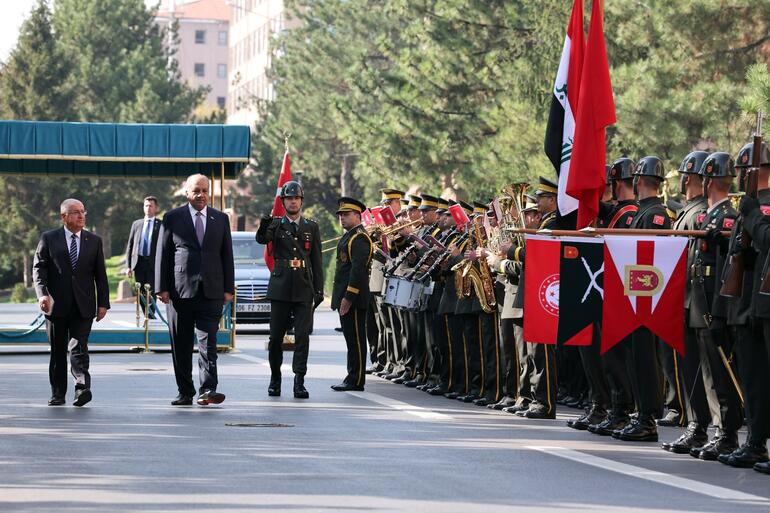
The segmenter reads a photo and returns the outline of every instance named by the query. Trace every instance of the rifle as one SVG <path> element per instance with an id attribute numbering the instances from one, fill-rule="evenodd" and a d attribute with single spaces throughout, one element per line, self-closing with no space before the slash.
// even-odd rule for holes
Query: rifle
<path id="1" fill-rule="evenodd" d="M 751 238 L 744 228 L 742 218 L 739 218 L 734 229 L 736 234 L 732 239 L 728 253 L 729 258 L 723 274 L 723 280 L 720 295 L 728 297 L 741 297 L 743 290 L 743 279 L 745 270 L 744 253 L 751 245 Z M 762 144 L 762 114 L 760 110 L 757 115 L 757 127 L 753 137 L 752 159 L 751 168 L 742 168 L 739 180 L 739 187 L 748 197 L 757 198 L 758 176 L 761 160 L 760 156 Z"/>

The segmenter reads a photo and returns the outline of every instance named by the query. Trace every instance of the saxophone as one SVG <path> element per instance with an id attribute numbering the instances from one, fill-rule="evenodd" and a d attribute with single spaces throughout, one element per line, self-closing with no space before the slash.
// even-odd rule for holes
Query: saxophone
<path id="1" fill-rule="evenodd" d="M 479 259 L 479 269 L 474 268 L 472 261 L 467 259 L 460 262 L 453 267 L 455 289 L 458 300 L 470 297 L 472 289 L 474 291 L 484 312 L 491 313 L 496 310 L 496 299 L 494 287 L 494 282 L 488 265 L 485 259 Z M 478 225 L 474 223 L 474 235 L 477 247 L 482 247 L 482 240 L 480 230 Z"/>

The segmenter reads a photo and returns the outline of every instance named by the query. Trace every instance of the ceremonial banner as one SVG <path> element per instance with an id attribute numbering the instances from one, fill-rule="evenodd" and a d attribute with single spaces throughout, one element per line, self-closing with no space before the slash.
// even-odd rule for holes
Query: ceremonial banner
<path id="1" fill-rule="evenodd" d="M 603 300 L 604 248 L 603 240 L 577 237 L 573 238 L 565 237 L 561 239 L 559 313 L 557 343 L 567 345 L 591 345 L 593 340 L 593 324 L 601 321 Z"/>
<path id="2" fill-rule="evenodd" d="M 460 204 L 456 204 L 449 207 L 449 211 L 458 228 L 461 228 L 470 221 L 469 217 Z"/>
<path id="3" fill-rule="evenodd" d="M 566 182 L 566 191 L 568 195 L 578 200 L 577 230 L 590 225 L 597 218 L 600 199 L 605 187 L 606 172 L 605 168 L 606 160 L 605 128 L 617 122 L 603 30 L 601 2 L 594 0 L 593 3 L 585 55 L 580 82 L 580 91 L 575 119 L 574 144 L 569 176 Z"/>
<path id="4" fill-rule="evenodd" d="M 604 353 L 639 327 L 644 325 L 679 353 L 684 355 L 684 297 L 688 239 L 684 237 L 657 237 L 605 236 L 604 264 L 605 262 L 603 320 L 601 344 L 601 352 Z"/>
<path id="5" fill-rule="evenodd" d="M 557 340 L 559 317 L 559 276 L 561 245 L 561 241 L 547 236 L 528 235 L 525 239 L 526 249 L 526 259 L 524 267 L 525 275 L 525 287 L 523 337 L 526 342 L 536 343 L 555 344 Z"/>
<path id="6" fill-rule="evenodd" d="M 290 155 L 287 147 L 284 155 L 281 169 L 278 180 L 274 204 L 271 215 L 275 217 L 285 216 L 285 210 L 280 195 L 282 186 L 287 182 L 291 181 L 292 179 L 290 167 Z M 274 264 L 274 260 L 272 252 L 272 243 L 268 242 L 265 253 L 265 262 L 268 268 L 272 271 Z"/>
<path id="7" fill-rule="evenodd" d="M 575 115 L 577 111 L 584 51 L 583 0 L 574 0 L 573 7 L 553 88 L 553 94 L 546 131 L 544 145 L 545 152 L 555 169 L 558 176 L 558 186 L 557 203 L 562 216 L 573 212 L 578 206 L 577 200 L 566 193 L 569 174 L 575 128 Z"/>

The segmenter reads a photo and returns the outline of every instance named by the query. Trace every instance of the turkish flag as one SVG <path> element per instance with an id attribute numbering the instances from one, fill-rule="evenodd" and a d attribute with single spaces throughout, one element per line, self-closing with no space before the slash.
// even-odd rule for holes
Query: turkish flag
<path id="1" fill-rule="evenodd" d="M 604 353 L 641 326 L 646 327 L 679 353 L 684 356 L 684 298 L 688 239 L 684 237 L 656 237 L 606 236 L 605 241 L 604 301 L 602 319 L 601 353 Z"/>
<path id="2" fill-rule="evenodd" d="M 290 165 L 290 157 L 288 149 L 285 152 L 278 180 L 274 204 L 271 214 L 274 217 L 279 217 L 285 215 L 285 210 L 280 195 L 282 186 L 287 182 L 292 180 Z M 272 252 L 272 243 L 268 242 L 265 254 L 265 263 L 272 272 L 274 265 L 274 260 Z"/>
<path id="3" fill-rule="evenodd" d="M 524 267 L 525 275 L 524 319 L 523 326 L 523 337 L 526 342 L 552 344 L 557 343 L 559 319 L 559 292 L 561 240 L 545 236 L 527 235 L 525 239 L 526 249 L 526 259 Z"/>
<path id="4" fill-rule="evenodd" d="M 567 194 L 578 200 L 578 209 L 577 230 L 592 224 L 598 215 L 599 201 L 604 191 L 606 174 L 605 168 L 606 154 L 605 128 L 617 122 L 603 30 L 601 1 L 594 0 L 581 76 L 575 123 L 574 143 L 566 188 Z"/>

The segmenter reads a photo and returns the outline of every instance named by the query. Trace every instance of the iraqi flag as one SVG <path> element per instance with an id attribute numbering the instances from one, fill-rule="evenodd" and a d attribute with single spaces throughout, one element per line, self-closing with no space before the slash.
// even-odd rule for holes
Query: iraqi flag
<path id="1" fill-rule="evenodd" d="M 546 131 L 544 145 L 545 152 L 555 169 L 558 176 L 558 206 L 562 215 L 566 215 L 579 207 L 576 199 L 567 195 L 567 181 L 569 177 L 575 127 L 575 115 L 577 111 L 584 52 L 583 0 L 575 0 L 567 30 L 562 53 L 553 88 L 553 94 Z"/>
<path id="2" fill-rule="evenodd" d="M 274 217 L 280 217 L 285 215 L 285 210 L 280 195 L 282 186 L 287 182 L 292 180 L 290 165 L 290 157 L 288 147 L 285 152 L 278 180 L 274 204 L 271 214 Z M 272 243 L 268 242 L 265 254 L 265 263 L 272 272 L 274 265 L 274 260 L 272 252 Z"/>
<path id="3" fill-rule="evenodd" d="M 587 346 L 593 344 L 593 328 L 595 323 L 601 322 L 603 300 L 604 248 L 603 239 L 575 238 L 561 238 L 560 270 L 559 316 L 557 338 L 558 344 Z"/>
<path id="4" fill-rule="evenodd" d="M 580 82 L 580 94 L 577 104 L 574 146 L 570 167 L 570 173 L 566 181 L 566 193 L 578 200 L 577 229 L 581 229 L 591 224 L 598 216 L 599 202 L 605 188 L 606 170 L 605 171 L 606 149 L 605 133 L 606 127 L 617 122 L 603 30 L 601 0 L 593 0 L 592 10 L 585 55 Z"/>
<path id="5" fill-rule="evenodd" d="M 684 297 L 688 239 L 684 237 L 658 237 L 606 236 L 605 241 L 604 301 L 602 323 L 601 353 L 604 353 L 641 326 L 646 327 L 679 353 L 684 355 Z"/>

